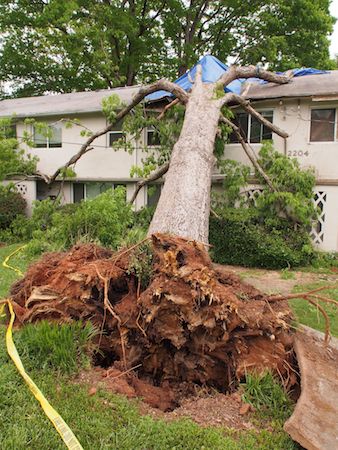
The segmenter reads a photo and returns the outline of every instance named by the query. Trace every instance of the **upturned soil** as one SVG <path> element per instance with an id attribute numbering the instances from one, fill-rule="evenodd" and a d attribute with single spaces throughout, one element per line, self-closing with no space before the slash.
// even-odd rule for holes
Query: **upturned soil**
<path id="1" fill-rule="evenodd" d="M 150 278 L 144 283 L 133 266 L 137 247 L 114 253 L 94 245 L 75 246 L 69 252 L 48 254 L 28 269 L 24 278 L 12 287 L 11 296 L 18 324 L 45 319 L 63 322 L 76 320 L 91 321 L 99 331 L 95 341 L 99 350 L 94 360 L 99 367 L 96 374 L 113 390 L 131 397 L 141 397 L 151 406 L 166 411 L 172 410 L 194 394 L 198 388 L 215 389 L 222 393 L 233 392 L 249 370 L 259 372 L 269 369 L 294 384 L 296 380 L 289 376 L 293 361 L 293 335 L 289 326 L 292 316 L 286 300 L 269 302 L 269 296 L 243 282 L 233 273 L 215 269 L 204 247 L 198 243 L 162 234 L 155 234 L 151 238 L 152 268 Z M 138 253 L 138 257 L 142 263 L 142 254 Z"/>

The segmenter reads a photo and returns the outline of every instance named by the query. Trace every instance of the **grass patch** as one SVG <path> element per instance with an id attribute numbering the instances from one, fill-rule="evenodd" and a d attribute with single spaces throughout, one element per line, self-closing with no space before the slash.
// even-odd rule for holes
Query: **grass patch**
<path id="1" fill-rule="evenodd" d="M 129 401 L 123 397 L 115 395 L 104 390 L 100 390 L 93 396 L 88 395 L 89 386 L 75 384 L 70 377 L 60 372 L 41 370 L 32 366 L 29 373 L 50 402 L 59 412 L 78 438 L 85 449 L 120 449 L 124 450 L 151 449 L 155 450 L 184 449 L 264 450 L 277 449 L 291 450 L 299 448 L 280 428 L 271 432 L 266 430 L 259 432 L 235 432 L 230 430 L 200 427 L 189 420 L 167 422 L 140 415 L 137 408 L 137 403 Z M 23 450 L 27 448 L 42 450 L 49 448 L 60 450 L 65 448 L 57 433 L 51 425 L 6 354 L 4 346 L 0 346 L 0 362 L 1 366 L 0 377 L 0 432 L 2 449 Z M 4 342 L 5 326 L 0 328 L 0 342 Z M 15 341 L 18 333 L 14 334 Z"/>
<path id="2" fill-rule="evenodd" d="M 256 409 L 259 416 L 264 419 L 273 419 L 282 425 L 285 421 L 292 413 L 292 402 L 282 387 L 275 379 L 271 373 L 268 372 L 262 375 L 254 374 L 247 374 L 246 378 L 246 382 L 242 384 L 243 393 L 242 397 L 245 402 L 251 404 Z"/>
<path id="3" fill-rule="evenodd" d="M 12 245 L 0 247 L 0 298 L 6 297 L 12 284 L 20 277 L 15 271 L 5 268 L 2 264 L 6 257 L 18 248 L 24 244 L 14 244 Z M 9 265 L 16 267 L 24 273 L 29 264 L 35 259 L 27 255 L 24 250 L 19 252 L 10 259 Z"/>
<path id="4" fill-rule="evenodd" d="M 325 321 L 320 311 L 316 307 L 305 300 L 299 299 L 294 299 L 289 301 L 290 304 L 298 322 L 323 332 L 325 331 Z M 321 302 L 320 303 L 327 313 L 330 320 L 332 336 L 338 336 L 337 307 L 333 304 Z M 324 281 L 312 283 L 305 285 L 298 285 L 294 287 L 293 292 L 305 292 L 323 286 L 328 285 L 328 282 Z M 329 289 L 317 294 L 331 298 L 338 301 L 338 287 Z"/>
<path id="5" fill-rule="evenodd" d="M 74 322 L 70 324 L 62 324 L 50 323 L 46 321 L 42 321 L 32 324 L 27 324 L 16 333 L 16 342 L 19 354 L 24 362 L 27 369 L 51 370 L 55 370 L 65 374 L 73 374 L 77 372 L 80 367 L 89 367 L 91 359 L 90 357 L 93 347 L 91 342 L 93 337 L 98 333 L 95 327 L 88 321 L 85 325 L 81 322 Z"/>
<path id="6" fill-rule="evenodd" d="M 280 278 L 284 280 L 288 280 L 295 279 L 296 277 L 295 273 L 288 268 L 287 268 L 280 270 Z"/>
<path id="7" fill-rule="evenodd" d="M 283 431 L 281 426 L 275 427 L 273 432 L 265 430 L 258 432 L 253 431 L 237 432 L 223 428 L 201 427 L 189 420 L 182 420 L 167 422 L 138 414 L 137 403 L 101 389 L 93 396 L 88 395 L 89 386 L 76 384 L 70 375 L 88 365 L 91 348 L 91 339 L 95 331 L 90 325 L 74 324 L 57 325 L 44 322 L 35 324 L 26 326 L 14 333 L 14 339 L 27 372 L 37 384 L 46 397 L 66 421 L 80 441 L 84 449 L 155 450 L 177 449 L 194 450 L 200 449 L 209 450 L 219 449 L 226 450 L 270 450 L 275 449 L 294 450 L 299 448 Z M 31 393 L 6 353 L 5 340 L 5 326 L 0 324 L 0 434 L 1 450 L 23 450 L 29 448 L 40 450 L 50 449 L 63 450 L 65 447 L 58 434 L 44 414 L 40 406 Z M 17 279 L 18 275 L 0 265 L 0 296 L 6 296 L 11 284 Z M 10 264 L 24 271 L 31 260 L 23 251 L 11 259 Z M 16 249 L 18 244 L 0 248 L 0 264 L 7 255 Z"/>

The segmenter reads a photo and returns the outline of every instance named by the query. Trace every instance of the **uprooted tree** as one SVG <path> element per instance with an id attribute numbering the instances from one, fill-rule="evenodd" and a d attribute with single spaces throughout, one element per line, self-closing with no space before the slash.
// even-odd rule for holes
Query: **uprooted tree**
<path id="1" fill-rule="evenodd" d="M 206 250 L 210 204 L 211 175 L 214 162 L 214 144 L 219 121 L 229 121 L 222 114 L 223 107 L 233 104 L 239 104 L 279 134 L 286 136 L 283 132 L 260 116 L 241 96 L 224 92 L 224 87 L 237 78 L 246 78 L 257 76 L 270 82 L 287 83 L 290 79 L 263 70 L 258 73 L 254 67 L 239 67 L 233 66 L 216 83 L 204 84 L 198 67 L 192 91 L 188 93 L 175 84 L 162 80 L 141 89 L 130 104 L 116 114 L 114 120 L 120 120 L 150 93 L 163 89 L 173 93 L 178 101 L 186 107 L 181 133 L 173 149 L 161 197 L 149 229 L 151 245 L 142 250 L 144 243 L 115 253 L 91 245 L 73 248 L 70 252 L 47 255 L 29 269 L 25 277 L 12 288 L 12 299 L 19 321 L 24 322 L 45 318 L 64 321 L 75 320 L 91 320 L 100 330 L 98 344 L 105 358 L 104 365 L 115 362 L 116 368 L 126 371 L 137 366 L 139 376 L 151 377 L 159 387 L 164 383 L 205 383 L 226 390 L 245 374 L 247 370 L 269 368 L 295 381 L 288 368 L 292 362 L 292 339 L 289 334 L 291 314 L 287 304 L 279 297 L 269 297 L 248 286 L 243 285 L 238 278 L 214 270 Z M 90 149 L 95 138 L 109 131 L 113 124 L 92 135 L 67 165 L 73 164 Z M 63 171 L 61 167 L 48 181 L 54 180 Z M 166 166 L 152 175 L 165 172 Z"/>
<path id="2" fill-rule="evenodd" d="M 326 341 L 329 334 L 329 318 L 317 300 L 338 303 L 321 295 L 321 288 L 291 296 L 268 296 L 241 282 L 239 278 L 213 266 L 206 251 L 210 205 L 211 174 L 214 162 L 214 145 L 219 122 L 224 122 L 234 130 L 245 151 L 251 155 L 238 129 L 221 111 L 226 106 L 239 104 L 281 136 L 287 135 L 260 116 L 241 96 L 224 92 L 224 87 L 237 78 L 259 77 L 274 83 L 287 83 L 290 79 L 266 71 L 256 72 L 256 68 L 232 66 L 216 83 L 203 84 L 199 68 L 191 92 L 187 93 L 175 84 L 162 80 L 141 89 L 130 104 L 114 116 L 114 121 L 120 120 L 147 95 L 160 89 L 172 92 L 186 108 L 181 134 L 173 148 L 170 161 L 152 174 L 148 179 L 155 179 L 167 172 L 164 187 L 149 230 L 149 238 L 129 248 L 113 253 L 109 250 L 90 244 L 75 247 L 68 252 L 48 254 L 29 268 L 24 278 L 12 286 L 11 299 L 18 321 L 22 323 L 45 319 L 67 322 L 74 320 L 90 321 L 98 328 L 96 363 L 109 368 L 106 374 L 117 391 L 125 394 L 142 396 L 147 402 L 164 410 L 171 409 L 179 404 L 181 398 L 194 392 L 195 384 L 211 386 L 224 391 L 233 390 L 249 371 L 272 371 L 284 380 L 284 386 L 293 386 L 297 380 L 293 350 L 292 315 L 286 299 L 303 297 L 322 312 L 326 321 Z M 64 167 L 71 165 L 90 149 L 95 138 L 112 129 L 113 124 L 90 136 L 80 150 Z M 53 182 L 65 167 L 58 169 L 48 181 Z M 257 171 L 261 169 L 251 154 L 252 161 Z"/>
<path id="3" fill-rule="evenodd" d="M 215 83 L 203 83 L 201 69 L 198 65 L 196 76 L 191 93 L 185 92 L 180 86 L 166 80 L 160 80 L 153 84 L 141 88 L 130 103 L 114 115 L 109 125 L 102 130 L 92 134 L 75 155 L 62 167 L 58 168 L 52 176 L 44 179 L 49 183 L 55 181 L 63 172 L 65 168 L 74 165 L 85 154 L 93 149 L 91 145 L 95 139 L 113 129 L 115 123 L 121 120 L 148 95 L 159 90 L 164 90 L 173 94 L 177 98 L 173 103 L 180 103 L 185 106 L 185 112 L 183 124 L 179 137 L 173 148 L 170 161 L 159 168 L 153 173 L 139 187 L 145 183 L 157 179 L 166 173 L 165 182 L 157 208 L 149 229 L 149 234 L 157 232 L 166 232 L 179 236 L 207 243 L 210 206 L 210 198 L 211 176 L 215 161 L 214 152 L 214 147 L 217 131 L 220 123 L 228 125 L 238 136 L 243 148 L 256 168 L 267 181 L 270 187 L 274 189 L 270 181 L 261 169 L 235 124 L 222 114 L 222 110 L 228 106 L 239 105 L 253 115 L 265 125 L 281 136 L 286 138 L 287 134 L 261 116 L 242 96 L 232 93 L 224 93 L 224 88 L 233 81 L 240 78 L 245 79 L 257 76 L 266 81 L 283 84 L 289 82 L 290 77 L 277 75 L 271 72 L 251 67 L 241 67 L 233 66 Z"/>

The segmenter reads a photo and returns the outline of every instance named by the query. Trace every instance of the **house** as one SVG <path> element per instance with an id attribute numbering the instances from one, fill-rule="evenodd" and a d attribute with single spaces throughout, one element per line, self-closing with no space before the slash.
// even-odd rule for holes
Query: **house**
<path id="1" fill-rule="evenodd" d="M 289 134 L 288 138 L 284 139 L 272 133 L 253 118 L 242 111 L 236 111 L 237 119 L 247 136 L 247 141 L 257 152 L 263 139 L 272 139 L 277 150 L 297 159 L 303 167 L 314 167 L 317 179 L 314 200 L 321 212 L 318 222 L 312 232 L 314 243 L 321 249 L 328 251 L 338 251 L 338 134 L 337 121 L 338 99 L 338 71 L 321 73 L 295 77 L 288 85 L 277 85 L 266 83 L 258 83 L 254 80 L 234 85 L 234 89 L 241 92 L 264 116 Z M 106 127 L 106 120 L 101 110 L 102 99 L 114 93 L 125 103 L 133 97 L 139 86 L 122 88 L 6 100 L 0 101 L 0 117 L 15 116 L 17 138 L 21 137 L 25 131 L 32 133 L 35 145 L 27 151 L 39 158 L 38 168 L 41 173 L 50 175 L 76 153 L 86 138 L 81 136 L 81 127 L 77 125 L 68 128 L 64 119 L 78 119 L 84 128 L 95 131 Z M 138 142 L 133 142 L 134 152 L 116 151 L 110 145 L 122 136 L 122 130 L 117 125 L 114 130 L 94 141 L 92 150 L 82 157 L 75 166 L 76 178 L 62 183 L 62 198 L 65 203 L 78 202 L 95 196 L 107 189 L 122 185 L 126 187 L 127 199 L 131 198 L 138 180 L 129 176 L 132 166 L 141 165 L 143 144 L 155 145 L 152 129 L 145 130 Z M 15 180 L 17 187 L 27 200 L 29 213 L 33 200 L 57 196 L 61 188 L 60 180 L 48 186 L 42 179 L 31 178 Z M 251 165 L 236 139 L 231 139 L 224 149 L 224 156 Z M 154 192 L 146 187 L 142 189 L 136 200 L 136 208 L 155 203 L 160 193 L 160 183 Z M 52 132 L 47 138 L 34 129 L 34 125 L 24 123 L 26 117 L 49 123 Z M 168 101 L 168 93 L 162 93 L 158 96 L 149 98 L 152 103 L 161 106 Z M 253 196 L 260 190 L 258 185 L 251 185 L 246 195 Z M 215 70 L 227 70 L 220 62 L 215 65 Z M 215 183 L 221 178 L 215 171 L 214 178 Z M 184 84 L 188 83 L 189 78 L 184 78 Z M 219 60 L 213 58 L 212 63 Z"/>

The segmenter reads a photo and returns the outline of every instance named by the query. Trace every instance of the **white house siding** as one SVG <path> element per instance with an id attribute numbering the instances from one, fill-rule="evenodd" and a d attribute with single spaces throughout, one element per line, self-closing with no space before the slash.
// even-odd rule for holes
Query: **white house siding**
<path id="1" fill-rule="evenodd" d="M 290 136 L 286 140 L 274 134 L 273 139 L 276 150 L 298 160 L 302 168 L 312 167 L 315 171 L 317 181 L 314 196 L 314 201 L 321 211 L 318 222 L 314 227 L 312 231 L 313 242 L 317 248 L 326 251 L 338 251 L 338 146 L 337 123 L 335 131 L 335 142 L 310 142 L 311 109 L 330 108 L 338 108 L 338 101 L 313 101 L 309 99 L 285 99 L 272 101 L 256 102 L 255 107 L 259 110 L 274 110 L 273 123 L 287 132 Z M 225 148 L 225 157 L 236 160 L 252 167 L 247 157 L 239 144 L 228 144 Z M 258 154 L 261 144 L 251 144 L 252 149 Z M 254 192 L 258 187 L 251 184 L 248 188 L 250 192 Z M 336 122 L 338 114 L 336 113 Z"/>
<path id="2" fill-rule="evenodd" d="M 135 187 L 135 179 L 130 177 L 130 171 L 133 165 L 141 165 L 141 161 L 144 156 L 141 149 L 143 143 L 143 139 L 134 144 L 134 152 L 130 154 L 122 149 L 117 151 L 109 146 L 109 135 L 103 135 L 95 140 L 93 144 L 94 149 L 82 156 L 75 166 L 76 179 L 81 182 L 90 182 L 99 181 L 126 184 L 127 192 L 127 200 L 132 197 Z M 66 128 L 63 124 L 62 131 L 62 147 L 52 148 L 26 148 L 27 152 L 38 157 L 39 161 L 37 167 L 40 172 L 49 176 L 53 174 L 57 168 L 62 166 L 79 150 L 81 146 L 87 139 L 79 134 L 83 128 L 75 125 L 70 128 Z M 106 126 L 106 119 L 101 113 L 93 113 L 91 114 L 83 114 L 75 116 L 68 116 L 67 118 L 80 120 L 82 125 L 90 130 L 95 131 L 102 129 Z M 63 199 L 64 203 L 73 202 L 73 195 L 72 182 L 63 184 Z M 23 136 L 24 131 L 33 132 L 32 125 L 26 125 L 20 120 L 17 124 L 17 137 Z M 59 189 L 59 181 L 51 186 L 45 186 L 45 198 L 55 196 Z M 146 190 L 138 195 L 136 202 L 136 208 L 140 208 L 145 205 L 146 197 Z M 59 117 L 52 116 L 43 118 L 43 122 L 54 123 L 66 116 Z"/>
<path id="3" fill-rule="evenodd" d="M 320 249 L 338 252 L 338 138 L 336 125 L 335 142 L 310 142 L 311 108 L 338 108 L 338 96 L 329 101 L 314 101 L 309 97 L 297 99 L 293 98 L 274 99 L 252 102 L 258 110 L 273 110 L 273 122 L 289 134 L 289 138 L 285 140 L 274 134 L 273 138 L 275 149 L 291 157 L 295 157 L 303 168 L 314 167 L 317 180 L 316 193 L 323 193 L 323 213 L 321 218 L 322 224 L 314 234 L 314 241 Z M 96 139 L 93 145 L 94 150 L 90 151 L 79 160 L 75 167 L 78 182 L 103 181 L 126 184 L 127 190 L 127 198 L 130 199 L 135 189 L 135 179 L 130 178 L 130 170 L 133 165 L 140 165 L 142 160 L 142 153 L 141 149 L 143 142 L 135 143 L 135 150 L 132 155 L 122 150 L 116 151 L 109 147 L 108 135 Z M 81 145 L 86 139 L 80 135 L 81 127 L 75 126 L 67 129 L 63 124 L 62 135 L 62 148 L 31 148 L 27 151 L 39 157 L 38 169 L 43 173 L 50 175 L 59 167 L 63 165 L 79 150 Z M 90 130 L 96 131 L 105 127 L 106 121 L 103 115 L 98 112 L 86 113 L 80 112 L 67 117 L 80 119 L 81 123 Z M 250 165 L 249 161 L 239 144 L 226 144 L 224 153 L 225 157 Z M 24 181 L 27 186 L 26 197 L 28 201 L 37 198 L 37 187 L 35 181 Z M 73 193 L 72 182 L 65 182 L 63 188 L 63 199 L 65 203 L 73 201 Z M 147 189 L 145 188 L 139 194 L 136 201 L 136 209 L 140 208 L 147 203 Z M 55 115 L 51 113 L 49 117 L 44 115 L 41 119 L 36 119 L 54 123 L 67 115 Z M 59 190 L 59 182 L 46 189 L 46 196 L 52 196 Z M 17 133 L 18 137 L 22 136 L 26 125 L 19 121 L 17 125 Z M 250 144 L 257 154 L 261 144 Z M 28 212 L 32 209 L 29 205 Z M 31 126 L 27 126 L 30 132 Z"/>
<path id="4" fill-rule="evenodd" d="M 36 181 L 34 180 L 26 180 L 22 179 L 24 180 L 18 180 L 4 181 L 5 186 L 9 183 L 14 183 L 18 191 L 26 201 L 26 213 L 29 217 L 31 215 L 33 207 L 33 201 L 35 201 L 37 197 L 36 185 Z"/>

